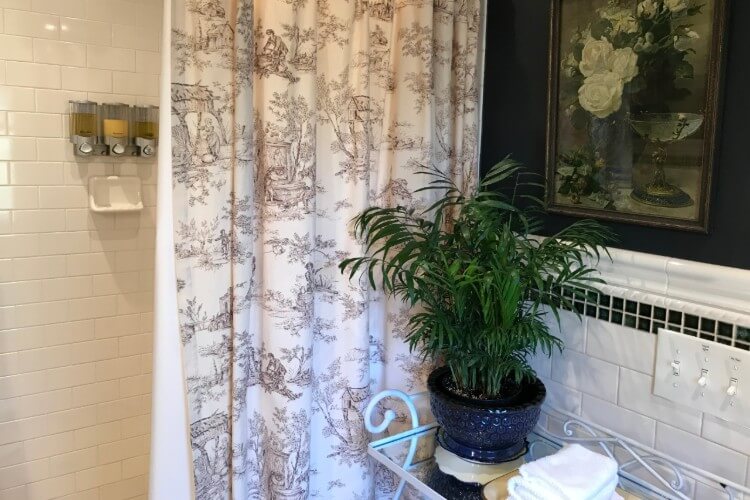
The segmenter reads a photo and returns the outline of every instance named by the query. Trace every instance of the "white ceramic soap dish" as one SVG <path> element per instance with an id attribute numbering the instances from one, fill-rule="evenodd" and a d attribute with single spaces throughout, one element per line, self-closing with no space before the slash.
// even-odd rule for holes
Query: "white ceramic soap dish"
<path id="1" fill-rule="evenodd" d="M 130 212 L 139 211 L 143 209 L 141 182 L 140 178 L 136 176 L 94 176 L 89 179 L 89 205 L 91 210 L 95 212 Z"/>

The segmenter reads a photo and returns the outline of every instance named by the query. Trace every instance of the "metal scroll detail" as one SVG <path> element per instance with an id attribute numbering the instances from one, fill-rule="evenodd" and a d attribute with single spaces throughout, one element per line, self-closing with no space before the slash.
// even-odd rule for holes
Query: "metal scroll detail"
<path id="1" fill-rule="evenodd" d="M 397 419 L 397 415 L 392 409 L 387 409 L 383 414 L 383 419 L 380 424 L 376 424 L 374 420 L 378 403 L 387 398 L 391 398 L 401 400 L 408 410 L 410 419 L 411 430 L 419 428 L 419 420 L 417 410 L 410 396 L 402 391 L 394 390 L 385 390 L 375 395 L 368 404 L 365 410 L 365 426 L 368 431 L 373 434 L 378 434 L 386 431 L 390 424 Z M 408 452 L 403 463 L 402 468 L 406 470 L 411 467 L 417 448 L 418 435 L 410 439 L 411 440 Z M 393 498 L 396 499 L 400 498 L 406 483 L 405 479 L 401 479 Z"/>
<path id="2" fill-rule="evenodd" d="M 564 422 L 563 427 L 564 436 L 558 436 L 546 430 L 542 431 L 554 440 L 566 443 L 579 443 L 598 444 L 606 455 L 618 462 L 620 477 L 629 477 L 633 466 L 638 464 L 651 474 L 653 478 L 677 498 L 684 500 L 690 499 L 681 491 L 685 484 L 683 473 L 675 465 L 660 457 L 648 454 L 642 455 L 631 445 L 619 438 L 599 435 L 589 424 L 571 419 Z M 621 462 L 615 454 L 615 449 L 619 445 L 632 459 Z M 536 460 L 535 447 L 542 442 L 538 441 L 531 444 L 529 451 L 532 458 Z M 654 465 L 665 468 L 671 478 L 666 477 L 654 468 Z M 731 499 L 733 496 L 731 490 L 726 489 Z"/>

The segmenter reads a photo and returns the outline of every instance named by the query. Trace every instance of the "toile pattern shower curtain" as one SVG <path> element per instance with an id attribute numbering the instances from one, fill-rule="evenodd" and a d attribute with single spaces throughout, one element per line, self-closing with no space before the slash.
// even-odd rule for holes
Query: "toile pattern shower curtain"
<path id="1" fill-rule="evenodd" d="M 343 279 L 336 266 L 342 259 L 363 251 L 351 235 L 350 219 L 369 205 L 399 204 L 423 210 L 429 201 L 411 194 L 427 180 L 415 172 L 424 165 L 436 165 L 467 187 L 476 182 L 478 138 L 478 93 L 477 54 L 480 32 L 479 0 L 173 0 L 171 111 L 176 265 L 180 330 L 187 383 L 196 493 L 198 499 L 238 499 L 371 498 L 391 491 L 397 483 L 388 474 L 372 469 L 367 458 L 363 411 L 370 395 L 386 387 L 416 392 L 431 369 L 408 351 L 402 340 L 408 311 L 368 289 L 363 281 Z"/>

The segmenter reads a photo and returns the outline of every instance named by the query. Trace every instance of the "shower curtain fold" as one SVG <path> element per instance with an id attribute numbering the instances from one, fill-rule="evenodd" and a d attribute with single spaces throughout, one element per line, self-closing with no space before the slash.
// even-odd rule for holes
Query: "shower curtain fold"
<path id="1" fill-rule="evenodd" d="M 168 349 L 181 345 L 184 380 L 178 383 L 179 369 L 171 363 L 171 389 L 187 398 L 190 446 L 195 495 L 198 499 L 242 499 L 369 498 L 385 496 L 399 483 L 385 470 L 373 469 L 367 458 L 363 411 L 370 395 L 385 387 L 418 391 L 430 369 L 402 343 L 409 310 L 367 289 L 366 282 L 342 278 L 336 266 L 344 257 L 361 253 L 362 247 L 352 236 L 349 220 L 370 205 L 397 204 L 423 210 L 431 199 L 412 193 L 427 182 L 417 171 L 428 165 L 446 172 L 465 189 L 477 182 L 478 88 L 477 47 L 481 38 L 478 0 L 172 0 L 171 73 L 161 75 L 172 86 L 161 110 L 171 112 L 171 148 L 171 174 L 160 176 L 160 209 L 171 209 L 174 242 L 170 261 L 165 247 L 157 266 L 166 314 L 175 310 L 168 298 L 176 292 L 178 330 L 166 322 L 157 324 L 154 362 L 179 357 Z M 154 394 L 154 433 L 168 411 Z M 154 456 L 164 457 L 165 440 L 154 437 Z M 152 489 L 160 472 L 155 461 L 151 471 Z M 166 380 L 154 383 L 163 396 L 168 388 Z M 183 416 L 174 411 L 175 427 L 182 427 Z M 179 454 L 177 468 L 186 466 Z"/>

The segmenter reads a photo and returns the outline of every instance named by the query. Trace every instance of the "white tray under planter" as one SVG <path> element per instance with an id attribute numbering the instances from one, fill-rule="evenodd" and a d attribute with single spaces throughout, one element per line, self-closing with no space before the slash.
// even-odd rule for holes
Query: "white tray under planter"
<path id="1" fill-rule="evenodd" d="M 140 178 L 136 176 L 94 176 L 89 179 L 89 205 L 91 210 L 95 212 L 134 212 L 143 210 L 141 182 Z"/>

